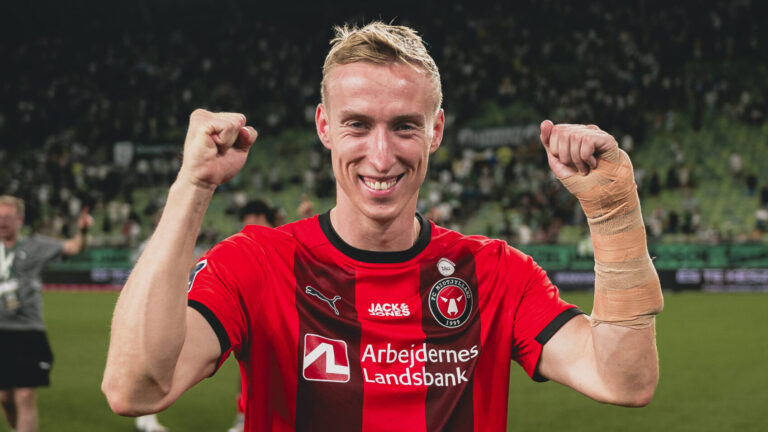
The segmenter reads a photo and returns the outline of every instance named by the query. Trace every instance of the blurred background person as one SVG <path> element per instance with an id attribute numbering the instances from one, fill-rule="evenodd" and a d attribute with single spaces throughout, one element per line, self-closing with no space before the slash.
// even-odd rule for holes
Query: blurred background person
<path id="1" fill-rule="evenodd" d="M 21 432 L 32 432 L 37 430 L 38 422 L 35 388 L 50 386 L 49 376 L 53 361 L 53 356 L 44 327 L 42 312 L 42 286 L 41 273 L 48 262 L 62 255 L 76 255 L 86 247 L 87 232 L 94 222 L 86 207 L 82 208 L 77 221 L 78 230 L 74 237 L 68 240 L 61 240 L 40 236 L 27 237 L 20 234 L 24 221 L 25 208 L 23 199 L 4 194 L 0 199 L 0 353 L 0 399 L 6 419 L 14 431 Z"/>
<path id="2" fill-rule="evenodd" d="M 266 202 L 256 199 L 248 202 L 240 211 L 240 219 L 243 225 L 243 226 L 252 225 L 257 225 L 272 228 L 275 226 L 277 211 L 269 206 Z"/>

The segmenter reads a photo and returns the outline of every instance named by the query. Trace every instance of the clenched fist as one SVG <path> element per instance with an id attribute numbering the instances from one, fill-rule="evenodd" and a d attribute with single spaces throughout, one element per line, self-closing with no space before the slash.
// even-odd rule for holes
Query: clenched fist
<path id="1" fill-rule="evenodd" d="M 586 175 L 592 170 L 597 168 L 599 157 L 609 152 L 613 153 L 618 147 L 616 140 L 609 134 L 594 125 L 559 124 L 555 126 L 550 120 L 545 120 L 541 125 L 541 141 L 547 152 L 550 167 L 557 177 L 561 179 L 567 178 L 577 174 Z"/>
<path id="2" fill-rule="evenodd" d="M 246 119 L 243 114 L 235 113 L 214 113 L 201 109 L 197 109 L 190 115 L 190 122 L 184 146 L 183 162 L 179 173 L 178 180 L 188 182 L 199 187 L 212 189 L 234 177 L 244 164 L 250 147 L 257 138 L 257 132 L 252 126 L 246 126 Z"/>
<path id="3" fill-rule="evenodd" d="M 91 228 L 94 223 L 94 219 L 89 213 L 89 206 L 84 206 L 81 211 L 77 220 L 77 226 L 80 231 L 86 231 Z"/>

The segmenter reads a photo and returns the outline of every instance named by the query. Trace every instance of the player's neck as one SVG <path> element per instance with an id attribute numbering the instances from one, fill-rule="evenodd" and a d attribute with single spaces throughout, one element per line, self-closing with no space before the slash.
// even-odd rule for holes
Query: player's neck
<path id="1" fill-rule="evenodd" d="M 331 223 L 334 229 L 344 242 L 358 249 L 373 251 L 403 251 L 412 247 L 420 233 L 420 225 L 415 216 L 415 205 L 412 211 L 405 211 L 392 220 L 381 221 L 364 216 L 356 209 L 345 208 L 337 203 L 336 207 L 332 209 L 330 215 Z"/>

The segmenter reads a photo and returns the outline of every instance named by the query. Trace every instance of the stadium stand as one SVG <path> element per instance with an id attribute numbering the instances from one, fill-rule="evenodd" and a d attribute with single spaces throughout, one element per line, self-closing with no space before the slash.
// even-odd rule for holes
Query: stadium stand
<path id="1" fill-rule="evenodd" d="M 417 7 L 397 20 L 420 28 L 441 68 L 449 126 L 443 147 L 435 156 L 419 209 L 445 224 L 471 232 L 504 237 L 515 243 L 578 243 L 584 236 L 584 222 L 575 203 L 549 175 L 535 135 L 523 133 L 497 141 L 465 140 L 466 134 L 482 134 L 500 127 L 528 129 L 544 117 L 563 122 L 595 122 L 616 135 L 635 160 L 646 220 L 654 239 L 675 242 L 753 241 L 764 237 L 765 223 L 759 226 L 761 190 L 766 187 L 766 138 L 766 81 L 762 78 L 768 42 L 758 20 L 764 5 L 746 1 L 717 1 L 696 10 L 654 1 L 641 1 L 631 8 L 616 8 L 609 2 L 591 2 L 584 8 L 553 2 L 528 1 L 493 5 L 489 11 L 455 4 L 441 8 Z M 244 112 L 256 125 L 262 135 L 247 167 L 213 202 L 200 242 L 212 243 L 230 232 L 237 209 L 250 196 L 266 196 L 292 219 L 304 193 L 323 211 L 332 202 L 333 180 L 324 153 L 313 134 L 311 121 L 319 95 L 320 64 L 331 25 L 347 3 L 328 8 L 309 6 L 306 14 L 285 20 L 286 6 L 274 5 L 257 11 L 247 2 L 228 2 L 222 11 L 203 1 L 190 2 L 190 12 L 178 17 L 170 1 L 117 6 L 119 13 L 110 14 L 97 2 L 85 2 L 74 12 L 79 18 L 65 24 L 56 19 L 61 7 L 53 2 L 45 12 L 5 30 L 1 49 L 10 55 L 0 87 L 1 192 L 22 196 L 28 203 L 28 223 L 35 231 L 66 237 L 81 206 L 90 205 L 98 222 L 90 244 L 107 247 L 133 247 L 148 234 L 154 213 L 176 171 L 188 115 L 195 107 Z M 236 10 L 249 15 L 199 33 L 199 24 Z M 361 12 L 349 19 L 360 22 L 379 17 Z M 729 166 L 734 158 L 742 160 L 738 173 Z M 17 4 L 11 12 L 25 13 L 25 6 Z"/>
<path id="2" fill-rule="evenodd" d="M 27 201 L 27 230 L 64 238 L 73 234 L 79 209 L 87 204 L 96 220 L 85 253 L 50 265 L 45 276 L 45 315 L 55 349 L 54 388 L 40 395 L 41 430 L 133 430 L 133 419 L 118 418 L 109 410 L 99 388 L 114 301 L 132 267 L 131 252 L 149 233 L 177 169 L 189 113 L 196 108 L 244 112 L 261 133 L 244 170 L 215 194 L 199 237 L 201 247 L 215 243 L 238 227 L 237 210 L 252 197 L 264 198 L 293 221 L 305 195 L 320 213 L 333 204 L 334 184 L 326 153 L 315 136 L 312 116 L 319 97 L 320 67 L 334 24 L 380 19 L 412 26 L 421 31 L 442 73 L 448 124 L 442 147 L 432 158 L 418 209 L 430 218 L 462 231 L 504 238 L 537 260 L 570 301 L 589 310 L 593 295 L 569 290 L 592 289 L 594 261 L 582 213 L 550 175 L 535 132 L 539 121 L 596 123 L 615 136 L 634 161 L 651 251 L 665 291 L 666 312 L 660 316 L 658 338 L 664 374 L 653 404 L 644 410 L 622 410 L 579 400 L 555 386 L 534 385 L 523 372 L 512 376 L 509 430 L 765 430 L 765 340 L 765 296 L 768 291 L 768 57 L 768 2 L 753 0 L 713 0 L 708 2 L 519 0 L 512 2 L 389 1 L 383 6 L 348 0 L 329 2 L 262 2 L 250 0 L 141 0 L 126 2 L 40 0 L 4 3 L 0 33 L 0 194 L 14 194 Z M 237 366 L 230 360 L 207 386 L 162 414 L 172 430 L 225 430 L 231 423 Z M 0 420 L 0 432 L 11 430 Z"/>

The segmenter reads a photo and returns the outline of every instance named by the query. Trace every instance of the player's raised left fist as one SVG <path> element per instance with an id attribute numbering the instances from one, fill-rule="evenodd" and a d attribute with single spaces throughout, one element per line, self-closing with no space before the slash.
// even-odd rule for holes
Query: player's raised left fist
<path id="1" fill-rule="evenodd" d="M 247 158 L 248 151 L 257 137 L 257 131 L 252 127 L 246 125 L 246 119 L 243 114 L 235 113 L 215 113 L 201 109 L 197 109 L 190 115 L 190 122 L 184 146 L 184 153 L 182 166 L 179 175 L 179 180 L 189 182 L 199 187 L 213 188 L 229 180 L 241 169 Z"/>
<path id="2" fill-rule="evenodd" d="M 598 159 L 607 153 L 618 148 L 615 138 L 594 125 L 561 124 L 555 125 L 549 120 L 545 120 L 541 125 L 541 141 L 547 152 L 550 167 L 558 178 L 563 179 L 577 174 L 586 175 L 598 166 Z"/>

